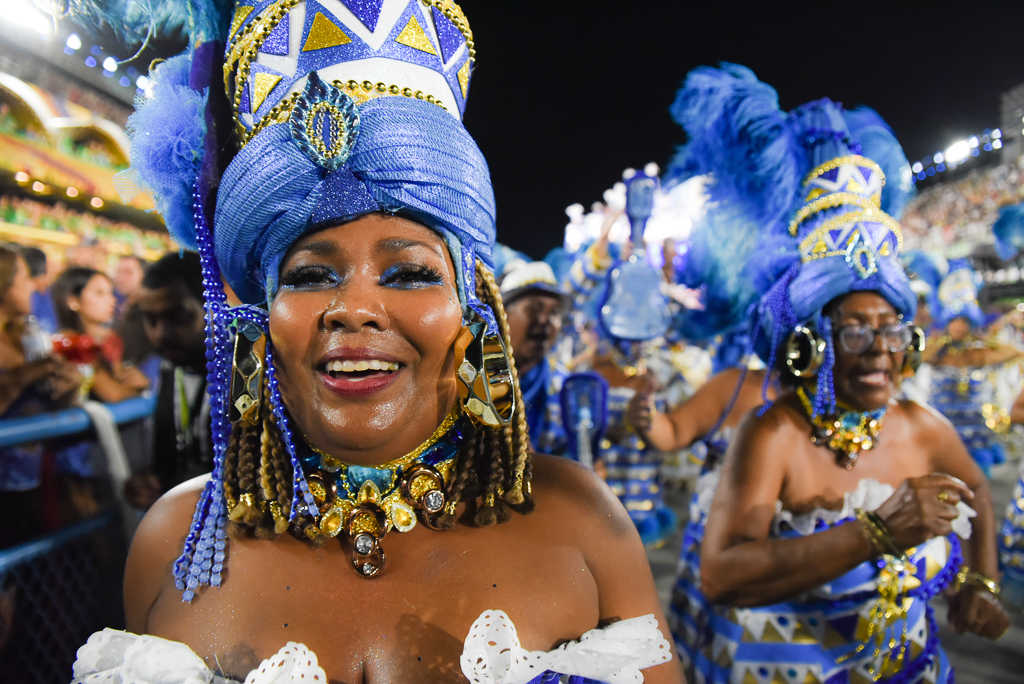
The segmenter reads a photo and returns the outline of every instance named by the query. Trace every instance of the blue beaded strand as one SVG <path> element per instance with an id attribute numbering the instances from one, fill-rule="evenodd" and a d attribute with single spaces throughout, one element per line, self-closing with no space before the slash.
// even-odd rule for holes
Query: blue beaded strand
<path id="1" fill-rule="evenodd" d="M 833 371 L 835 363 L 835 351 L 834 347 L 831 320 L 828 316 L 820 315 L 817 324 L 818 330 L 825 342 L 825 349 L 823 363 L 817 374 L 817 385 L 812 417 L 816 418 L 826 415 L 834 415 L 836 411 L 833 376 Z"/>
<path id="2" fill-rule="evenodd" d="M 225 402 L 230 370 L 230 335 L 225 317 L 226 297 L 221 282 L 220 271 L 214 253 L 212 235 L 206 219 L 202 200 L 204 193 L 201 182 L 197 182 L 193 194 L 193 207 L 198 247 L 203 274 L 206 328 L 207 390 L 210 397 L 211 415 L 211 433 L 214 461 L 213 472 L 201 496 L 182 554 L 174 564 L 175 585 L 182 591 L 183 602 L 191 602 L 198 588 L 205 585 L 220 586 L 226 555 L 227 508 L 223 486 L 223 469 L 227 446 L 230 438 L 230 423 L 226 420 Z"/>
<path id="3" fill-rule="evenodd" d="M 273 359 L 273 350 L 272 343 L 268 340 L 266 348 L 266 375 L 270 395 L 270 399 L 276 420 L 276 424 L 280 432 L 291 461 L 294 476 L 293 487 L 293 502 L 289 516 L 289 521 L 294 522 L 298 515 L 317 510 L 315 501 L 309 489 L 305 478 L 283 402 L 280 396 Z"/>

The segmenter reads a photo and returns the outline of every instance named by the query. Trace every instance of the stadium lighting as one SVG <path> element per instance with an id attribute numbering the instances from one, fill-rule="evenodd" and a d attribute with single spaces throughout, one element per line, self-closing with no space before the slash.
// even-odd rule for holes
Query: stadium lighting
<path id="1" fill-rule="evenodd" d="M 0 0 L 0 9 L 8 22 L 16 26 L 20 26 L 30 29 L 43 36 L 51 34 L 53 30 L 52 22 L 45 16 L 34 8 L 31 3 L 23 0 Z"/>
<path id="2" fill-rule="evenodd" d="M 962 140 L 955 143 L 946 150 L 944 157 L 946 162 L 950 164 L 957 164 L 966 159 L 970 156 L 971 147 L 966 140 Z"/>
<path id="3" fill-rule="evenodd" d="M 934 155 L 933 160 L 935 164 L 939 164 L 943 162 L 945 158 L 942 152 L 939 152 Z"/>
<path id="4" fill-rule="evenodd" d="M 994 129 L 991 134 L 992 139 L 1000 139 L 1002 136 L 1001 130 L 999 129 Z"/>
<path id="5" fill-rule="evenodd" d="M 921 162 L 915 162 L 913 166 L 912 167 L 912 172 L 916 174 L 921 172 L 923 170 L 923 166 Z"/>
<path id="6" fill-rule="evenodd" d="M 118 68 L 118 64 L 117 60 L 110 56 L 109 56 L 104 59 L 102 64 L 105 71 L 111 72 L 115 72 Z"/>
<path id="7" fill-rule="evenodd" d="M 977 136 L 971 136 L 967 142 L 971 148 L 977 148 L 979 145 L 979 140 Z"/>
<path id="8" fill-rule="evenodd" d="M 993 150 L 994 149 L 999 149 L 1002 147 L 1002 143 L 1000 139 L 995 139 L 992 143 Z"/>
<path id="9" fill-rule="evenodd" d="M 76 51 L 82 47 L 82 43 L 80 38 L 76 33 L 71 33 L 67 38 L 66 43 L 66 47 L 72 50 L 72 51 Z"/>
<path id="10" fill-rule="evenodd" d="M 103 207 L 104 203 L 102 199 L 98 197 L 93 197 L 90 201 L 91 206 L 98 209 Z"/>
<path id="11" fill-rule="evenodd" d="M 66 193 L 68 197 L 77 197 L 79 193 L 77 189 L 70 185 L 67 189 Z"/>

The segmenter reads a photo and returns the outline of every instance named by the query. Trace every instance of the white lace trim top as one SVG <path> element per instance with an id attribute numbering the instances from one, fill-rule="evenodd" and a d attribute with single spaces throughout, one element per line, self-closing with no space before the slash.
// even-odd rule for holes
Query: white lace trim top
<path id="1" fill-rule="evenodd" d="M 621 621 L 604 628 L 588 631 L 579 640 L 567 643 L 549 652 L 527 651 L 521 647 L 515 626 L 503 610 L 485 611 L 472 625 L 461 658 L 462 673 L 474 684 L 525 684 L 546 671 L 601 680 L 613 684 L 631 684 L 644 682 L 640 670 L 672 660 L 671 647 L 659 629 L 657 620 L 651 615 Z M 106 629 L 93 635 L 78 651 L 73 670 L 73 684 L 239 684 L 233 680 L 218 676 L 185 644 L 156 637 Z M 245 677 L 245 684 L 328 684 L 327 675 L 318 663 L 316 655 L 302 644 L 289 641 L 277 654 L 265 660 Z"/>
<path id="2" fill-rule="evenodd" d="M 778 536 L 783 523 L 804 537 L 814 532 L 816 523 L 820 521 L 831 525 L 842 519 L 853 517 L 855 508 L 873 512 L 896 491 L 891 485 L 872 479 L 861 479 L 853 491 L 845 493 L 842 508 L 838 510 L 822 508 L 816 508 L 808 513 L 796 515 L 784 509 L 781 501 L 776 501 L 776 511 L 772 526 L 772 534 Z M 705 518 L 710 510 L 720 476 L 720 470 L 716 469 L 703 475 L 697 485 L 694 506 L 696 510 L 691 512 L 692 519 L 698 519 L 693 513 L 703 514 Z M 964 540 L 970 537 L 972 528 L 970 520 L 978 514 L 962 501 L 956 505 L 960 515 L 952 523 L 953 531 Z"/>

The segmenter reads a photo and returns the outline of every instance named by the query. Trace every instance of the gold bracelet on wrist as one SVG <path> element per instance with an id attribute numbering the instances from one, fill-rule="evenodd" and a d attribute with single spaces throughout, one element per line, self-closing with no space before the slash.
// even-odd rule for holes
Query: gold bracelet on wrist
<path id="1" fill-rule="evenodd" d="M 860 526 L 861 532 L 872 548 L 876 557 L 882 555 L 885 551 L 880 546 L 870 522 L 862 509 L 855 509 L 855 516 Z"/>
<path id="2" fill-rule="evenodd" d="M 985 589 L 995 596 L 999 597 L 1001 589 L 998 583 L 994 580 L 985 575 L 970 570 L 968 566 L 963 566 L 957 574 L 955 587 L 958 592 L 965 584 L 977 586 Z"/>

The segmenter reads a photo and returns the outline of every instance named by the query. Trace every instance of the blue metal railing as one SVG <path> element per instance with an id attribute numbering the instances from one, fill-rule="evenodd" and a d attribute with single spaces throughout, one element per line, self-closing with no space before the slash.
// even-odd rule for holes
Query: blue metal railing
<path id="1" fill-rule="evenodd" d="M 86 431 L 92 427 L 92 423 L 87 412 L 79 407 L 55 412 L 21 418 L 0 420 L 0 447 L 11 446 L 23 443 L 71 435 Z M 131 398 L 119 403 L 106 405 L 114 416 L 115 422 L 120 425 L 147 417 L 152 414 L 156 401 L 155 396 Z"/>

